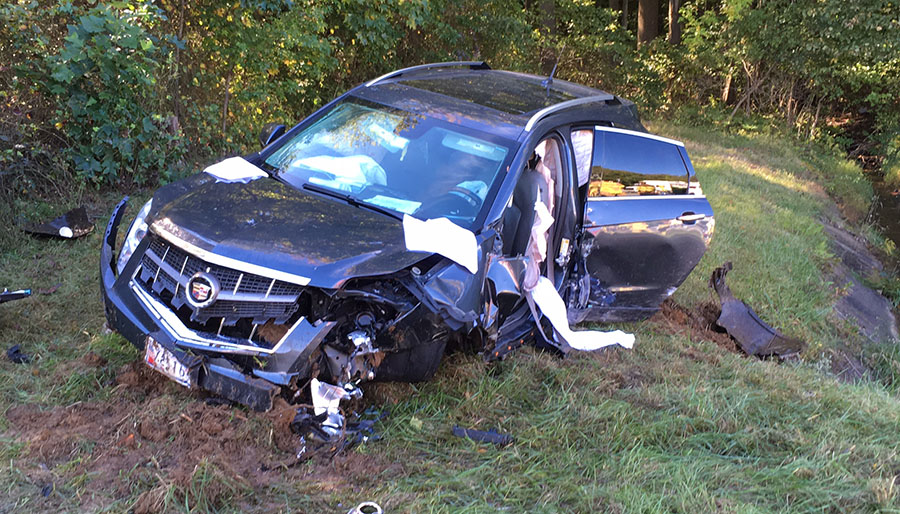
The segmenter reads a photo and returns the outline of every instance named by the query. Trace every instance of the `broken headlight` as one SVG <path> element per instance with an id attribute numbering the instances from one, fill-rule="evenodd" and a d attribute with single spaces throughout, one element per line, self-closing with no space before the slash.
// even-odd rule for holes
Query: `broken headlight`
<path id="1" fill-rule="evenodd" d="M 149 212 L 152 204 L 152 198 L 140 210 L 129 228 L 121 249 L 117 262 L 117 273 L 121 273 L 136 248 L 145 235 L 149 226 L 145 223 L 145 219 Z"/>

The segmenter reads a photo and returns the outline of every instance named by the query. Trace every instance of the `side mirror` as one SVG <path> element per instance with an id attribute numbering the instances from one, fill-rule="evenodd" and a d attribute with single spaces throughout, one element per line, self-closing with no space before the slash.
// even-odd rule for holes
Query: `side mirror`
<path id="1" fill-rule="evenodd" d="M 265 147 L 285 133 L 286 129 L 285 125 L 276 122 L 272 122 L 264 125 L 260 133 L 259 138 L 262 147 Z"/>

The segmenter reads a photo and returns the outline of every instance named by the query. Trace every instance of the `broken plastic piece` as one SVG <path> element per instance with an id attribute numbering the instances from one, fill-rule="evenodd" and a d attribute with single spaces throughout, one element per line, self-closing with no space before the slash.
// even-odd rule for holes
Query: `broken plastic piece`
<path id="1" fill-rule="evenodd" d="M 19 344 L 16 344 L 8 349 L 7 353 L 7 357 L 14 363 L 21 364 L 25 364 L 29 363 L 31 359 L 29 355 L 23 352 Z"/>
<path id="2" fill-rule="evenodd" d="M 344 428 L 344 417 L 340 412 L 339 405 L 341 400 L 351 398 L 351 393 L 339 386 L 326 383 L 313 378 L 310 383 L 310 388 L 313 405 L 314 420 L 320 425 L 322 431 L 327 434 L 331 438 L 340 435 Z"/>
<path id="3" fill-rule="evenodd" d="M 774 355 L 783 358 L 797 354 L 806 348 L 806 342 L 796 339 L 787 337 L 761 320 L 755 312 L 747 305 L 734 297 L 725 281 L 725 276 L 732 268 L 732 262 L 727 262 L 714 270 L 709 282 L 710 287 L 715 289 L 721 301 L 721 313 L 716 323 L 726 331 L 740 346 L 745 353 L 761 357 L 765 357 Z"/>
<path id="4" fill-rule="evenodd" d="M 545 277 L 540 277 L 534 289 L 529 292 L 537 306 L 550 322 L 558 335 L 573 349 L 583 351 L 593 351 L 608 346 L 617 344 L 628 349 L 632 349 L 635 339 L 634 335 L 618 330 L 607 332 L 589 330 L 585 331 L 573 331 L 569 326 L 565 304 L 551 281 Z"/>
<path id="5" fill-rule="evenodd" d="M 403 222 L 405 242 L 407 250 L 437 253 L 452 260 L 474 274 L 478 269 L 478 245 L 474 234 L 470 231 L 455 224 L 447 218 L 439 218 L 423 221 L 408 215 L 403 215 Z"/>
<path id="6" fill-rule="evenodd" d="M 203 171 L 216 178 L 216 182 L 235 183 L 248 183 L 252 181 L 266 176 L 266 173 L 241 157 L 232 157 L 207 167 Z"/>
<path id="7" fill-rule="evenodd" d="M 21 226 L 22 230 L 34 234 L 44 235 L 69 239 L 81 237 L 89 233 L 93 230 L 94 226 L 89 219 L 85 207 L 82 206 L 71 210 L 66 213 L 47 223 L 38 224 L 26 223 Z"/>
<path id="8" fill-rule="evenodd" d="M 293 433 L 300 435 L 301 447 L 297 455 L 298 459 L 326 449 L 334 454 L 358 444 L 380 439 L 379 435 L 375 431 L 375 424 L 382 419 L 387 416 L 387 412 L 369 408 L 360 416 L 354 415 L 353 421 L 344 424 L 344 417 L 340 417 L 342 425 L 336 430 L 325 424 L 329 422 L 329 414 L 324 412 L 320 415 L 315 415 L 310 407 L 300 407 L 295 417 L 290 424 L 290 428 Z"/>
<path id="9" fill-rule="evenodd" d="M 467 438 L 477 442 L 482 442 L 491 443 L 502 447 L 513 443 L 513 437 L 507 434 L 503 434 L 499 433 L 494 429 L 487 431 L 472 429 L 468 429 L 455 425 L 452 430 L 453 435 L 462 438 Z"/>
<path id="10" fill-rule="evenodd" d="M 25 289 L 13 291 L 9 291 L 8 289 L 4 289 L 0 294 L 0 303 L 8 302 L 25 298 L 31 295 L 32 293 L 31 289 Z"/>

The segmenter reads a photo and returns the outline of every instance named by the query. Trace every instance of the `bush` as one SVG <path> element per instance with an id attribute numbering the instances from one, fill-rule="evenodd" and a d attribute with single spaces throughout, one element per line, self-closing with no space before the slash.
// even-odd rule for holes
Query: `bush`
<path id="1" fill-rule="evenodd" d="M 56 137 L 52 142 L 56 151 L 38 137 L 31 138 L 11 157 L 18 157 L 23 151 L 37 158 L 58 155 L 56 164 L 63 163 L 77 180 L 96 185 L 119 182 L 147 184 L 170 178 L 180 162 L 185 150 L 177 125 L 163 108 L 157 78 L 164 74 L 175 40 L 156 36 L 152 30 L 165 19 L 161 11 L 149 4 L 130 6 L 110 4 L 82 10 L 66 2 L 51 8 L 33 4 L 6 6 L 3 17 L 13 17 L 22 24 L 33 22 L 39 30 L 36 50 L 49 50 L 43 57 L 39 52 L 26 53 L 16 70 L 21 78 L 12 85 L 14 94 L 39 98 L 46 109 L 32 120 L 31 132 L 51 130 Z M 64 37 L 59 27 L 62 21 L 68 21 Z M 12 44 L 25 49 L 21 40 Z M 27 121 L 22 128 L 28 131 Z"/>

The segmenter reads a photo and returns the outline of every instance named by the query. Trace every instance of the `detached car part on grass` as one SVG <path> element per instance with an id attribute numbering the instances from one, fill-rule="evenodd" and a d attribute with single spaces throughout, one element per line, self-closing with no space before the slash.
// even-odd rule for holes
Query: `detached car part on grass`
<path id="1" fill-rule="evenodd" d="M 716 322 L 721 327 L 736 341 L 745 353 L 759 357 L 769 357 L 776 356 L 783 359 L 797 354 L 806 349 L 807 343 L 798 339 L 786 337 L 777 330 L 760 319 L 753 309 L 735 297 L 726 283 L 725 278 L 728 272 L 732 270 L 732 262 L 727 262 L 714 270 L 709 281 L 709 286 L 714 289 L 720 298 L 721 306 L 721 313 Z"/>
<path id="2" fill-rule="evenodd" d="M 36 235 L 56 237 L 67 239 L 78 238 L 88 234 L 95 228 L 88 215 L 85 207 L 82 206 L 71 210 L 49 222 L 37 224 L 35 223 L 24 223 L 21 227 L 23 231 Z"/>
<path id="3" fill-rule="evenodd" d="M 32 293 L 31 289 L 25 289 L 15 290 L 11 291 L 5 288 L 0 293 L 0 303 L 3 303 L 23 299 L 29 297 Z"/>
<path id="4" fill-rule="evenodd" d="M 646 133 L 633 103 L 610 94 L 560 80 L 493 70 L 479 61 L 418 66 L 394 72 L 350 90 L 291 129 L 271 124 L 263 128 L 260 153 L 225 160 L 192 177 L 163 187 L 137 212 L 118 251 L 115 242 L 127 199 L 115 208 L 103 240 L 101 272 L 108 324 L 145 352 L 147 362 L 185 385 L 204 389 L 259 410 L 269 409 L 276 394 L 296 401 L 310 378 L 348 388 L 367 380 L 423 381 L 433 376 L 448 345 L 475 344 L 489 360 L 501 358 L 529 341 L 562 352 L 619 343 L 629 347 L 634 337 L 623 333 L 572 332 L 568 323 L 643 319 L 653 314 L 692 270 L 706 250 L 715 222 L 682 143 Z"/>

